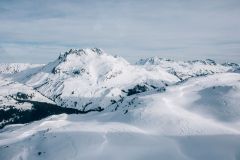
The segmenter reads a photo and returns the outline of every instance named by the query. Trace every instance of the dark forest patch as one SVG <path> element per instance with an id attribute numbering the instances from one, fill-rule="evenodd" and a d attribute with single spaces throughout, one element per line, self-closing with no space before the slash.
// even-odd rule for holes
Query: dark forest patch
<path id="1" fill-rule="evenodd" d="M 56 115 L 65 113 L 68 114 L 85 114 L 89 112 L 96 111 L 100 112 L 101 110 L 102 112 L 103 108 L 99 107 L 85 111 L 77 110 L 79 109 L 69 108 L 64 108 L 56 105 L 43 102 L 32 101 L 28 100 L 16 100 L 20 103 L 25 103 L 23 102 L 31 103 L 32 105 L 32 109 L 26 110 L 22 110 L 17 108 L 13 106 L 5 106 L 1 108 L 6 108 L 4 109 L 0 109 L 0 129 L 9 124 L 22 124 L 31 122 L 45 118 L 52 115 Z"/>

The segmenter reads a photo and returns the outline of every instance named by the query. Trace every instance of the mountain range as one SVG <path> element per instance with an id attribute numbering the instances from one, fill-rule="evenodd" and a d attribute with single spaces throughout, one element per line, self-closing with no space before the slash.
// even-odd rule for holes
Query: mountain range
<path id="1" fill-rule="evenodd" d="M 240 65 L 235 63 L 226 63 L 220 64 L 211 59 L 187 61 L 177 61 L 156 57 L 141 59 L 134 64 L 129 63 L 122 57 L 110 55 L 98 48 L 90 49 L 73 49 L 61 54 L 54 61 L 47 64 L 23 64 L 19 63 L 5 64 L 0 64 L 0 129 L 0 159 L 110 159 L 200 159 L 240 159 Z"/>

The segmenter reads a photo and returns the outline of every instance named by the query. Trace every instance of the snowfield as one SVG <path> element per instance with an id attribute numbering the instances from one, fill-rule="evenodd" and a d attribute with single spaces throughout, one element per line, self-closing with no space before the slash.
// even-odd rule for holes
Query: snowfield
<path id="1" fill-rule="evenodd" d="M 2 117 L 4 126 L 0 131 L 0 160 L 16 160 L 39 159 L 50 160 L 54 159 L 67 160 L 87 159 L 92 160 L 107 159 L 120 160 L 124 159 L 135 160 L 146 159 L 157 160 L 161 159 L 174 160 L 240 160 L 240 82 L 239 65 L 231 63 L 218 64 L 212 60 L 180 62 L 156 57 L 138 61 L 134 66 L 120 57 L 112 56 L 99 49 L 71 50 L 61 55 L 54 61 L 46 65 L 36 65 L 27 67 L 23 69 L 11 69 L 11 63 L 8 68 L 5 63 L 0 77 L 0 116 L 6 115 L 9 105 L 22 111 L 26 110 L 33 111 L 37 101 L 40 107 L 44 106 L 47 111 L 51 107 L 63 107 L 67 111 L 50 113 L 39 121 L 31 120 L 34 122 L 21 124 Z M 73 109 L 83 114 L 65 114 Z M 7 120 L 11 121 L 11 125 L 4 124 Z M 17 112 L 20 116 L 26 112 Z M 5 71 L 6 67 L 10 72 Z M 64 114 L 54 114 L 67 112 Z"/>

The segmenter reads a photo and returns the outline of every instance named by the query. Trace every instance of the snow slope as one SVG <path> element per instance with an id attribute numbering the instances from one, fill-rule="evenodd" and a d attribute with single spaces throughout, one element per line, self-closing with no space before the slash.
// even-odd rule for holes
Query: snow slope
<path id="1" fill-rule="evenodd" d="M 23 103 L 22 104 L 17 102 L 15 99 L 30 99 L 34 101 L 51 103 L 55 103 L 54 102 L 43 96 L 41 94 L 34 90 L 32 88 L 22 84 L 16 82 L 10 81 L 9 81 L 6 79 L 0 79 L 0 108 L 4 108 L 4 106 L 12 106 L 16 107 L 20 109 L 29 109 L 29 107 L 27 104 Z"/>
<path id="2" fill-rule="evenodd" d="M 208 160 L 217 159 L 239 159 L 240 147 L 240 120 L 238 116 L 229 121 L 223 118 L 218 118 L 219 112 L 214 112 L 206 108 L 199 109 L 203 102 L 208 101 L 209 94 L 219 101 L 209 103 L 210 107 L 217 108 L 220 103 L 230 109 L 236 108 L 234 114 L 239 114 L 239 103 L 238 103 L 240 87 L 240 75 L 236 73 L 222 73 L 205 77 L 195 78 L 181 84 L 169 87 L 165 93 L 156 93 L 152 95 L 145 95 L 139 96 L 140 104 L 136 107 L 129 107 L 128 113 L 124 114 L 120 109 L 115 112 L 110 112 L 106 110 L 102 113 L 90 113 L 86 115 L 69 115 L 63 114 L 58 116 L 54 116 L 26 125 L 14 125 L 6 127 L 1 131 L 0 138 L 0 158 L 3 159 L 100 159 L 151 159 L 155 160 L 159 159 L 182 160 L 199 160 L 204 159 Z M 233 117 L 232 113 L 225 112 L 226 116 Z M 224 103 L 226 97 L 231 103 Z M 212 91 L 206 93 L 205 90 Z M 228 90 L 223 93 L 222 90 Z"/>
<path id="3" fill-rule="evenodd" d="M 34 110 L 33 105 L 30 101 L 41 102 L 52 104 L 56 104 L 55 103 L 38 92 L 31 87 L 25 85 L 14 81 L 10 78 L 6 78 L 5 75 L 0 75 L 0 128 L 15 121 L 15 120 L 19 119 L 20 115 L 18 115 L 22 112 L 28 112 Z"/>
<path id="4" fill-rule="evenodd" d="M 240 93 L 240 77 L 238 64 L 228 63 L 221 65 L 211 60 L 201 61 L 176 62 L 171 60 L 152 58 L 141 60 L 135 65 L 130 64 L 122 58 L 110 55 L 98 48 L 89 49 L 71 50 L 61 55 L 54 61 L 45 65 L 39 65 L 5 71 L 0 74 L 0 110 L 7 110 L 10 105 L 23 110 L 31 110 L 32 104 L 27 101 L 20 104 L 18 100 L 25 99 L 38 102 L 46 102 L 50 104 L 57 104 L 65 109 L 75 108 L 84 111 L 96 110 L 100 112 L 90 112 L 86 114 L 67 114 L 55 115 L 27 124 L 21 124 L 9 125 L 0 130 L 0 159 L 13 160 L 42 159 L 46 160 L 59 159 L 92 159 L 111 159 L 116 160 L 127 159 L 131 160 L 146 159 L 156 160 L 160 159 L 181 160 L 210 160 L 214 159 L 231 160 L 240 160 L 240 107 L 239 103 Z"/>

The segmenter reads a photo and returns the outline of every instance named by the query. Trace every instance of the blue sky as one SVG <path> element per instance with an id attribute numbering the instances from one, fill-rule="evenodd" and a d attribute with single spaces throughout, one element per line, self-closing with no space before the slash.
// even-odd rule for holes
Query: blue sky
<path id="1" fill-rule="evenodd" d="M 145 0 L 47 0 L 0 0 L 0 62 L 17 62 L 46 63 L 55 59 L 60 53 L 72 48 L 87 48 L 98 47 L 103 49 L 110 54 L 116 54 L 121 56 L 132 62 L 141 58 L 155 56 L 184 60 L 212 58 L 220 62 L 229 61 L 240 63 L 240 0 Z"/>

